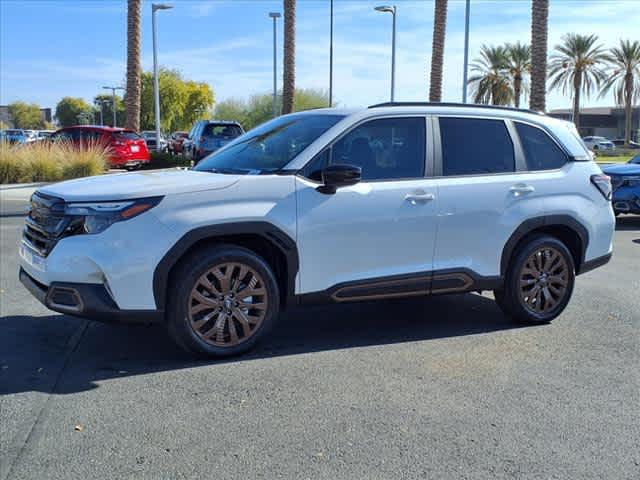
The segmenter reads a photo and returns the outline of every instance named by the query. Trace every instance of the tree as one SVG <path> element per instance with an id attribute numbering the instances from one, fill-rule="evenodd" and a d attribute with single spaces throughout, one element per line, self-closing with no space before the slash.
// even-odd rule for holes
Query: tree
<path id="1" fill-rule="evenodd" d="M 506 47 L 502 46 L 492 46 L 482 45 L 479 59 L 474 60 L 471 64 L 471 71 L 477 73 L 468 79 L 468 82 L 474 91 L 474 103 L 501 105 L 505 105 L 509 104 L 513 96 L 508 75 L 508 55 Z"/>
<path id="2" fill-rule="evenodd" d="M 168 131 L 184 130 L 189 129 L 196 120 L 207 118 L 214 104 L 214 93 L 207 84 L 184 80 L 179 71 L 162 68 L 159 71 L 160 110 L 161 114 L 161 130 Z M 153 93 L 153 72 L 143 72 L 142 77 L 141 100 L 141 130 L 155 130 L 155 121 Z"/>
<path id="3" fill-rule="evenodd" d="M 529 74 L 531 67 L 531 51 L 530 46 L 518 42 L 514 44 L 507 44 L 506 51 L 507 70 L 511 79 L 512 95 L 515 107 L 520 108 L 520 100 L 522 92 L 524 79 Z"/>
<path id="4" fill-rule="evenodd" d="M 544 112 L 546 109 L 546 87 L 547 65 L 547 46 L 548 22 L 549 0 L 532 0 L 531 42 L 531 85 L 530 106 L 531 110 Z"/>
<path id="5" fill-rule="evenodd" d="M 607 79 L 602 66 L 608 57 L 605 51 L 596 43 L 599 38 L 595 35 L 585 35 L 569 33 L 563 36 L 563 42 L 555 47 L 555 53 L 550 57 L 549 76 L 551 81 L 550 89 L 561 89 L 564 94 L 570 91 L 573 97 L 573 121 L 578 129 L 580 125 L 579 111 L 580 105 L 580 99 L 583 92 L 587 97 Z"/>
<path id="6" fill-rule="evenodd" d="M 126 127 L 135 131 L 140 131 L 141 97 L 141 77 L 142 73 L 141 64 L 141 0 L 128 0 L 127 15 L 127 71 L 126 94 Z"/>
<path id="7" fill-rule="evenodd" d="M 91 106 L 81 98 L 68 97 L 64 97 L 58 103 L 56 107 L 55 114 L 59 124 L 63 127 L 76 125 L 81 123 L 81 118 L 88 115 L 92 118 L 94 112 Z"/>
<path id="8" fill-rule="evenodd" d="M 21 101 L 17 101 L 8 105 L 8 111 L 15 128 L 20 129 L 40 129 L 43 127 L 44 123 L 42 119 L 39 105 L 35 104 L 28 104 Z"/>
<path id="9" fill-rule="evenodd" d="M 634 100 L 638 101 L 640 98 L 640 41 L 620 40 L 619 46 L 611 48 L 610 52 L 607 58 L 608 68 L 606 73 L 608 77 L 605 81 L 601 92 L 601 96 L 605 96 L 613 87 L 615 100 L 618 105 L 623 105 L 625 109 L 625 147 L 629 147 L 631 139 L 632 121 L 632 107 Z"/>
<path id="10" fill-rule="evenodd" d="M 282 114 L 287 114 L 293 112 L 293 106 L 295 90 L 295 28 L 296 0 L 284 0 L 284 49 L 283 82 L 282 109 Z"/>
<path id="11" fill-rule="evenodd" d="M 434 15 L 434 25 L 432 45 L 431 71 L 430 76 L 430 81 L 429 102 L 440 102 L 442 95 L 443 61 L 445 42 L 446 21 L 447 13 L 447 0 L 435 0 Z"/>
<path id="12" fill-rule="evenodd" d="M 217 103 L 215 109 L 215 118 L 221 120 L 238 121 L 246 130 L 247 126 L 246 117 L 247 104 L 243 100 L 235 98 L 228 98 L 230 99 Z"/>
<path id="13" fill-rule="evenodd" d="M 249 130 L 260 124 L 272 119 L 272 103 L 273 99 L 271 93 L 265 93 L 252 95 L 248 101 L 233 98 L 223 101 L 216 105 L 216 118 L 222 120 L 234 120 L 239 122 L 245 130 Z M 299 89 L 295 91 L 294 102 L 294 111 L 301 111 L 319 108 L 325 108 L 328 102 L 328 92 L 323 90 L 315 89 Z M 280 94 L 277 99 L 281 99 Z"/>
<path id="14" fill-rule="evenodd" d="M 99 124 L 100 116 L 100 110 L 102 110 L 102 116 L 103 124 L 107 126 L 113 126 L 113 96 L 109 94 L 99 94 L 94 97 L 94 103 L 96 114 L 95 122 Z M 116 95 L 116 117 L 117 125 L 122 126 L 125 118 L 126 112 L 125 104 L 122 98 Z"/>

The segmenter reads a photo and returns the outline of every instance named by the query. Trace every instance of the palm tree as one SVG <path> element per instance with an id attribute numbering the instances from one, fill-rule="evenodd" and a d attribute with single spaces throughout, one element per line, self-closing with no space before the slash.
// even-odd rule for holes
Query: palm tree
<path id="1" fill-rule="evenodd" d="M 285 114 L 293 112 L 295 89 L 295 24 L 296 0 L 284 0 L 284 49 L 283 82 L 283 98 L 282 113 Z"/>
<path id="2" fill-rule="evenodd" d="M 564 94 L 571 90 L 573 97 L 573 121 L 578 129 L 580 124 L 579 112 L 581 93 L 588 97 L 594 89 L 599 87 L 606 79 L 606 75 L 601 67 L 608 58 L 606 53 L 597 42 L 599 38 L 595 35 L 585 35 L 569 33 L 563 37 L 563 42 L 555 47 L 555 53 L 550 57 L 549 76 L 551 81 L 550 89 L 560 88 Z"/>
<path id="3" fill-rule="evenodd" d="M 520 99 L 522 92 L 524 78 L 531 71 L 531 50 L 530 46 L 518 42 L 514 44 L 507 44 L 506 49 L 507 59 L 507 69 L 511 78 L 513 98 L 515 107 L 519 109 L 520 103 Z"/>
<path id="4" fill-rule="evenodd" d="M 140 127 L 141 97 L 141 10 L 142 0 L 128 0 L 127 19 L 127 71 L 126 94 L 126 127 L 135 131 L 139 131 Z"/>
<path id="5" fill-rule="evenodd" d="M 471 63 L 471 71 L 477 73 L 468 79 L 468 82 L 474 91 L 474 103 L 501 105 L 505 105 L 509 104 L 513 96 L 508 75 L 508 56 L 506 47 L 502 46 L 493 47 L 493 46 L 482 45 L 480 53 L 480 58 Z"/>
<path id="6" fill-rule="evenodd" d="M 447 13 L 447 0 L 435 0 L 434 17 L 434 25 L 432 47 L 429 100 L 431 102 L 440 102 L 442 95 L 443 59 L 445 42 L 446 21 Z"/>
<path id="7" fill-rule="evenodd" d="M 609 67 L 607 72 L 608 78 L 602 87 L 601 96 L 604 96 L 612 87 L 615 89 L 614 93 L 616 104 L 625 106 L 625 146 L 628 147 L 631 139 L 632 121 L 632 109 L 633 101 L 640 99 L 640 41 L 620 40 L 619 46 L 611 49 L 607 60 Z"/>
<path id="8" fill-rule="evenodd" d="M 546 86 L 547 64 L 547 40 L 548 22 L 549 0 L 532 0 L 531 42 L 531 84 L 530 107 L 532 110 L 544 112 L 546 108 Z"/>

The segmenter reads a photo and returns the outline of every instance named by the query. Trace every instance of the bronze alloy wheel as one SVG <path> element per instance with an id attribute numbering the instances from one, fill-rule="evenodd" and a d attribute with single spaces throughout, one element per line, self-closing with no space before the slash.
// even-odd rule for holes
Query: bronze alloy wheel
<path id="1" fill-rule="evenodd" d="M 232 347 L 249 339 L 258 330 L 264 319 L 268 308 L 268 297 L 263 278 L 252 268 L 242 263 L 229 263 L 219 264 L 210 269 L 197 280 L 191 291 L 188 302 L 188 317 L 192 330 L 205 342 L 220 347 Z"/>
<path id="2" fill-rule="evenodd" d="M 539 314 L 544 314 L 552 311 L 561 303 L 567 294 L 569 287 L 569 267 L 563 255 L 553 247 L 545 246 L 534 251 L 525 262 L 521 270 L 519 278 L 519 292 L 520 300 L 527 310 Z"/>

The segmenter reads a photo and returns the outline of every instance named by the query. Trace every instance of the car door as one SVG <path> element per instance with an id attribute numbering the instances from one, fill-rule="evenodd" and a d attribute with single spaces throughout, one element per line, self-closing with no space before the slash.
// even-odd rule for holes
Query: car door
<path id="1" fill-rule="evenodd" d="M 428 129 L 425 116 L 378 118 L 364 121 L 341 136 L 314 158 L 297 177 L 298 225 L 298 247 L 300 260 L 299 293 L 328 292 L 337 300 L 418 294 L 428 292 L 436 228 L 437 198 L 434 179 L 425 178 L 425 172 L 430 172 L 431 144 L 426 141 Z M 362 167 L 362 179 L 358 184 L 338 189 L 333 195 L 318 191 L 321 169 L 330 164 L 348 164 Z"/>
<path id="2" fill-rule="evenodd" d="M 459 290 L 468 290 L 473 283 L 494 280 L 499 276 L 502 251 L 509 237 L 524 220 L 545 214 L 545 193 L 544 182 L 534 174 L 528 173 L 513 122 L 504 119 L 454 116 L 441 116 L 434 120 L 435 167 L 439 194 L 438 211 L 438 235 L 434 257 L 434 269 L 433 292 Z"/>

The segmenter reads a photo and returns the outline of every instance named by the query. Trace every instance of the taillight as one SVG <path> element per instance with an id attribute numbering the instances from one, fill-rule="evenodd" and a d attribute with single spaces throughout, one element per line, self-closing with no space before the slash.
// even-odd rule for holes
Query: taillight
<path id="1" fill-rule="evenodd" d="M 604 198 L 611 201 L 612 195 L 612 186 L 610 177 L 604 174 L 595 174 L 590 177 L 591 181 L 604 197 Z"/>

